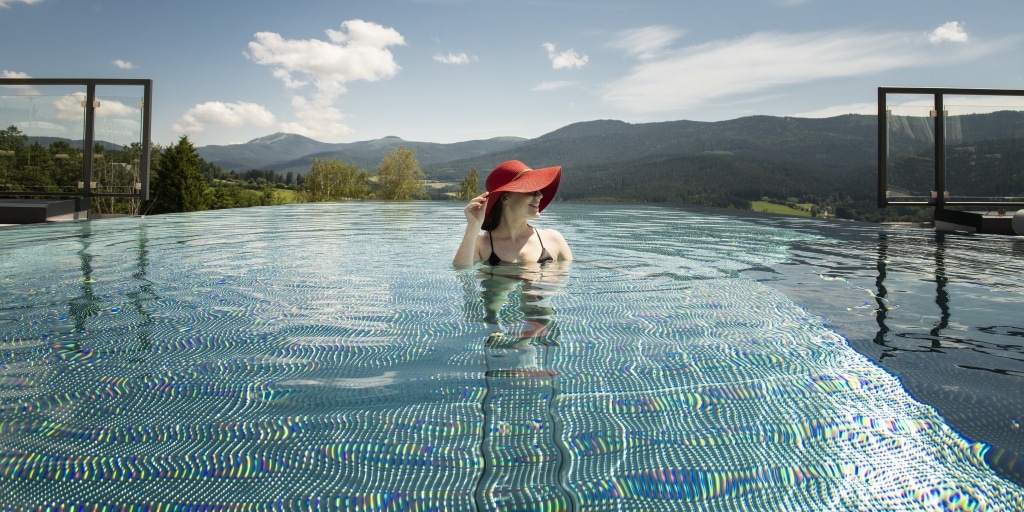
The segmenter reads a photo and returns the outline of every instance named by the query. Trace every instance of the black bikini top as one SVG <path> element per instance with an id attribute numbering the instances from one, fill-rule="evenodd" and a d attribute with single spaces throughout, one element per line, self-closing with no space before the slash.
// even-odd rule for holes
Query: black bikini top
<path id="1" fill-rule="evenodd" d="M 544 247 L 542 239 L 534 226 L 534 231 L 537 236 L 542 248 L 542 251 L 538 260 L 538 263 L 546 263 L 554 261 L 553 257 L 548 252 Z M 490 256 L 487 261 L 488 265 L 495 266 L 504 263 L 495 253 L 493 247 L 493 239 L 490 230 L 488 233 L 492 251 Z"/>

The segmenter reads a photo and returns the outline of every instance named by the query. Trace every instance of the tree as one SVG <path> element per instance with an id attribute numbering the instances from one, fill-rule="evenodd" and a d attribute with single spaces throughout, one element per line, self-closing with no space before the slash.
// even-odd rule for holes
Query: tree
<path id="1" fill-rule="evenodd" d="M 478 174 L 478 170 L 472 167 L 460 184 L 455 194 L 454 198 L 463 201 L 467 201 L 475 197 L 479 194 L 478 189 L 479 185 Z"/>
<path id="2" fill-rule="evenodd" d="M 328 201 L 334 201 L 344 199 L 362 199 L 369 196 L 369 176 L 367 172 L 361 171 L 353 164 L 347 164 L 335 159 L 321 158 L 316 158 L 313 163 L 303 182 L 308 195 L 308 200 L 313 202 Z"/>
<path id="3" fill-rule="evenodd" d="M 261 200 L 261 205 L 266 206 L 270 206 L 278 204 L 275 191 L 276 191 L 276 187 L 272 184 L 268 183 L 263 185 L 260 190 Z"/>
<path id="4" fill-rule="evenodd" d="M 72 191 L 77 190 L 77 183 L 83 179 L 83 154 L 81 150 L 70 145 L 67 141 L 61 140 L 57 140 L 50 144 L 49 150 L 55 163 L 54 173 L 52 179 L 59 190 L 66 191 Z"/>
<path id="5" fill-rule="evenodd" d="M 7 129 L 0 130 L 0 149 L 7 150 L 17 150 L 21 149 L 27 144 L 28 136 L 20 131 L 21 130 L 14 125 L 10 125 Z"/>
<path id="6" fill-rule="evenodd" d="M 8 173 L 9 181 L 22 191 L 41 192 L 52 191 L 54 187 L 52 177 L 56 172 L 56 166 L 50 153 L 38 142 L 34 142 L 16 157 L 17 166 Z"/>
<path id="7" fill-rule="evenodd" d="M 241 195 L 242 189 L 236 185 L 229 185 L 227 186 L 220 186 L 211 188 L 210 191 L 209 205 L 211 209 L 228 209 L 238 207 L 240 202 L 239 197 Z"/>
<path id="8" fill-rule="evenodd" d="M 23 133 L 16 126 L 12 125 L 5 129 L 0 131 L 0 190 L 6 190 L 8 185 L 13 185 L 11 178 L 14 170 L 18 167 L 16 157 L 22 153 L 29 137 Z"/>
<path id="9" fill-rule="evenodd" d="M 415 198 L 427 198 L 425 185 L 426 175 L 421 169 L 415 156 L 415 152 L 402 146 L 395 148 L 389 148 L 377 168 L 377 198 L 388 200 L 407 200 Z"/>
<path id="10" fill-rule="evenodd" d="M 208 186 L 201 172 L 202 162 L 194 147 L 186 136 L 182 136 L 176 145 L 169 146 L 164 150 L 153 178 L 152 202 L 151 207 L 152 213 L 166 213 L 199 211 L 207 209 L 206 192 Z"/>

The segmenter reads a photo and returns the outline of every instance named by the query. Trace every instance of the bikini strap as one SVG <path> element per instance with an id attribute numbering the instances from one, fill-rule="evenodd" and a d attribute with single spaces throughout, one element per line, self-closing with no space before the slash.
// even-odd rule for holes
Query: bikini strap
<path id="1" fill-rule="evenodd" d="M 487 263 L 492 266 L 497 265 L 501 263 L 501 259 L 495 254 L 493 247 L 493 241 L 492 232 L 488 230 L 489 241 L 490 239 L 491 251 L 490 255 L 487 259 Z"/>
<path id="2" fill-rule="evenodd" d="M 537 235 L 539 241 L 542 248 L 542 251 L 546 250 L 543 244 L 542 238 L 539 234 L 539 232 L 536 227 L 531 226 L 534 230 L 536 235 Z"/>

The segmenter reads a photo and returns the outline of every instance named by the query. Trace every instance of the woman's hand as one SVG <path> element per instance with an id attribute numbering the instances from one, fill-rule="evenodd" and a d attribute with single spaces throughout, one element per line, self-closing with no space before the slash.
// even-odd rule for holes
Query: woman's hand
<path id="1" fill-rule="evenodd" d="M 485 219 L 488 192 L 485 192 L 480 195 L 470 200 L 464 210 L 465 215 L 470 226 L 475 227 L 479 230 Z"/>
<path id="2" fill-rule="evenodd" d="M 453 265 L 458 268 L 474 265 L 481 257 L 477 248 L 477 244 L 485 217 L 488 198 L 488 191 L 470 200 L 464 210 L 467 221 L 465 234 L 453 260 Z"/>

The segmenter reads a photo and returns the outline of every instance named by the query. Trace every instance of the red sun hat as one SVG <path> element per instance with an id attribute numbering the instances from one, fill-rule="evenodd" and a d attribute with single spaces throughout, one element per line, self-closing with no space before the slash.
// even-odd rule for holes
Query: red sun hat
<path id="1" fill-rule="evenodd" d="M 540 190 L 543 195 L 539 204 L 539 211 L 543 211 L 555 195 L 559 185 L 560 179 L 561 166 L 557 166 L 538 169 L 532 169 L 525 164 L 517 160 L 511 160 L 499 164 L 488 176 L 485 183 L 489 195 L 484 219 L 489 219 L 493 207 L 499 199 L 499 194 L 506 192 L 530 193 Z"/>

